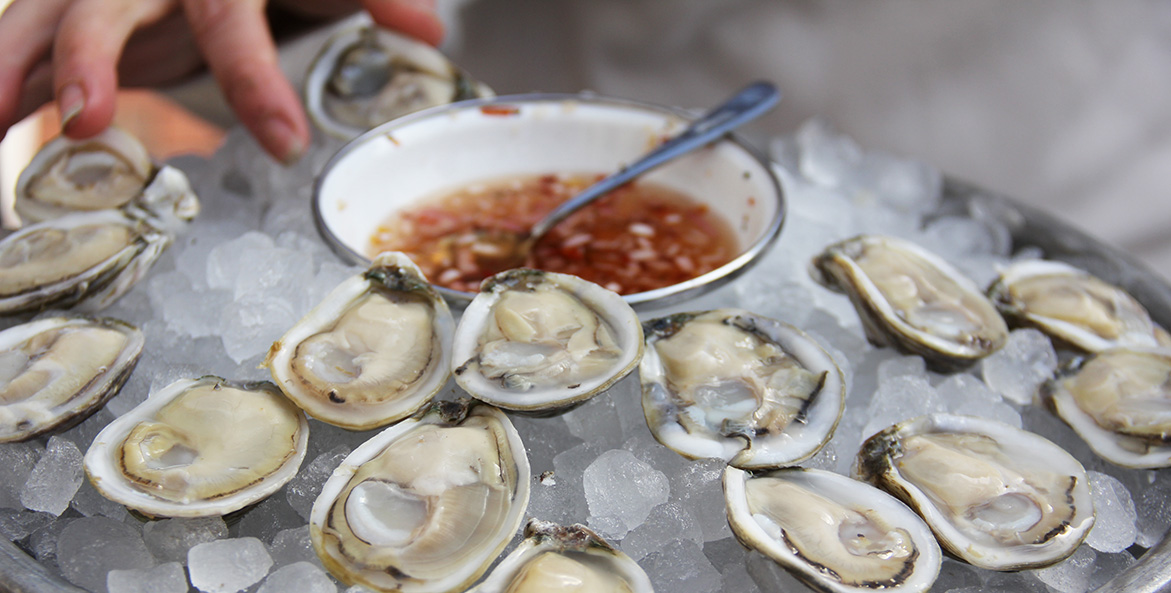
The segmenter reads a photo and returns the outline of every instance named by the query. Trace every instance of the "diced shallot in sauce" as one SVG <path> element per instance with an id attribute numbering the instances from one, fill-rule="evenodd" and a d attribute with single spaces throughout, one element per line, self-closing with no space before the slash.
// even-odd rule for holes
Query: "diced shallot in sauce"
<path id="1" fill-rule="evenodd" d="M 707 207 L 677 191 L 658 184 L 635 181 L 620 188 L 559 223 L 536 246 L 525 265 L 534 268 L 576 275 L 625 295 L 643 292 L 682 282 L 708 272 L 730 261 L 740 250 L 731 226 Z M 478 291 L 481 280 L 499 270 L 487 269 L 479 256 L 490 255 L 496 244 L 483 238 L 495 231 L 524 233 L 544 215 L 601 177 L 597 175 L 542 175 L 480 183 L 393 213 L 372 236 L 368 256 L 388 250 L 403 251 L 420 266 L 426 277 L 438 285 L 462 291 Z"/>

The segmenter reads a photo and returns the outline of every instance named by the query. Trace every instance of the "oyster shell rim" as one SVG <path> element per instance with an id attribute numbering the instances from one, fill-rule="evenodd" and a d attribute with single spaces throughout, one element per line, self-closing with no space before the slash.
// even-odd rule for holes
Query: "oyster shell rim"
<path id="1" fill-rule="evenodd" d="M 1101 426 L 1077 404 L 1072 395 L 1059 385 L 1070 371 L 1073 365 L 1080 366 L 1094 357 L 1111 352 L 1134 352 L 1158 354 L 1171 361 L 1171 348 L 1158 347 L 1115 346 L 1070 361 L 1069 365 L 1059 370 L 1056 376 L 1045 381 L 1038 390 L 1041 400 L 1052 412 L 1074 431 L 1098 457 L 1119 467 L 1130 469 L 1159 469 L 1171 467 L 1171 444 L 1152 447 L 1148 453 L 1141 454 L 1120 446 L 1117 441 L 1128 437 L 1114 433 Z"/>
<path id="2" fill-rule="evenodd" d="M 465 593 L 503 593 L 510 580 L 534 557 L 548 551 L 559 552 L 567 550 L 590 555 L 606 554 L 613 558 L 612 565 L 626 582 L 632 585 L 629 593 L 653 593 L 653 585 L 648 576 L 638 563 L 594 531 L 579 523 L 563 526 L 553 522 L 530 518 L 524 527 L 523 540 L 514 550 L 500 560 L 490 573 L 474 587 Z"/>
<path id="3" fill-rule="evenodd" d="M 872 483 L 903 501 L 920 515 L 936 535 L 941 548 L 954 557 L 980 568 L 999 571 L 1012 571 L 1050 566 L 1068 558 L 1086 538 L 1095 521 L 1095 512 L 1087 474 L 1081 463 L 1066 450 L 1041 435 L 990 418 L 943 413 L 933 413 L 919 416 L 897 423 L 867 438 L 861 446 L 852 469 L 855 479 Z M 1069 530 L 1041 545 L 1024 544 L 1010 548 L 1005 551 L 972 543 L 959 533 L 919 488 L 903 479 L 891 463 L 890 456 L 880 453 L 888 448 L 901 449 L 901 436 L 932 432 L 945 432 L 953 430 L 975 432 L 996 438 L 1006 436 L 1024 439 L 1028 442 L 1015 451 L 1029 451 L 1031 455 L 1039 455 L 1037 446 L 1058 453 L 1057 458 L 1072 471 L 1078 479 L 1070 495 L 1079 523 L 1070 522 Z"/>
<path id="4" fill-rule="evenodd" d="M 901 351 L 922 356 L 929 366 L 944 371 L 960 371 L 1003 347 L 1008 337 L 1008 327 L 994 303 L 975 282 L 942 257 L 912 241 L 889 235 L 863 233 L 828 245 L 809 262 L 810 274 L 821 286 L 848 296 L 863 325 L 867 338 Z M 944 276 L 981 301 L 988 301 L 989 319 L 998 324 L 1000 338 L 987 345 L 981 339 L 970 346 L 943 338 L 913 326 L 899 316 L 882 292 L 856 262 L 855 257 L 846 251 L 857 245 L 863 247 L 874 243 L 891 244 L 924 260 L 939 270 Z M 830 261 L 840 267 L 840 275 L 825 267 Z"/>
<path id="5" fill-rule="evenodd" d="M 421 423 L 444 423 L 456 425 L 467 415 L 487 415 L 500 422 L 509 441 L 517 471 L 517 482 L 514 493 L 513 517 L 501 525 L 498 545 L 483 557 L 481 564 L 464 575 L 456 574 L 437 588 L 413 587 L 409 585 L 398 590 L 408 593 L 427 593 L 433 591 L 456 591 L 471 584 L 483 575 L 516 533 L 526 513 L 530 496 L 532 476 L 527 451 L 518 431 L 503 410 L 478 400 L 463 399 L 456 401 L 435 401 L 410 418 L 389 426 L 364 442 L 347 455 L 325 482 L 312 506 L 308 523 L 314 551 L 329 573 L 340 581 L 351 585 L 360 583 L 377 591 L 382 589 L 351 576 L 353 572 L 324 549 L 322 528 L 337 497 L 362 465 L 377 456 L 393 441 Z"/>
<path id="6" fill-rule="evenodd" d="M 208 381 L 245 390 L 259 390 L 270 391 L 274 397 L 286 398 L 275 385 L 266 381 L 232 381 L 213 375 L 205 375 L 201 377 L 180 379 L 149 395 L 145 401 L 112 421 L 96 436 L 84 455 L 83 465 L 87 479 L 102 496 L 149 517 L 188 518 L 223 516 L 261 501 L 279 490 L 296 475 L 308 450 L 309 425 L 304 413 L 297 408 L 298 433 L 293 455 L 276 471 L 237 491 L 210 501 L 179 503 L 158 498 L 131 486 L 116 478 L 119 472 L 112 457 L 118 445 L 125 439 L 144 413 L 154 413 L 192 387 Z"/>
<path id="7" fill-rule="evenodd" d="M 460 387 L 474 398 L 502 409 L 518 413 L 547 414 L 568 410 L 602 393 L 634 371 L 644 354 L 643 328 L 636 312 L 620 295 L 601 286 L 573 275 L 525 268 L 517 268 L 499 273 L 484 280 L 480 291 L 464 310 L 453 337 L 451 358 L 452 374 Z M 477 370 L 467 366 L 478 357 L 479 339 L 497 301 L 513 284 L 538 276 L 542 282 L 550 280 L 575 296 L 603 318 L 613 330 L 622 355 L 610 368 L 606 376 L 584 381 L 573 386 L 537 388 L 524 392 L 506 394 Z"/>
<path id="8" fill-rule="evenodd" d="M 805 368 L 829 372 L 815 402 L 810 407 L 823 424 L 818 431 L 809 431 L 812 440 L 803 441 L 784 431 L 779 434 L 748 442 L 738 436 L 712 440 L 709 435 L 690 435 L 685 429 L 679 428 L 694 448 L 667 444 L 660 435 L 664 427 L 670 428 L 672 433 L 676 432 L 677 422 L 667 426 L 653 424 L 650 411 L 653 407 L 649 384 L 664 382 L 661 365 L 652 343 L 658 339 L 657 331 L 644 331 L 646 347 L 639 364 L 639 375 L 642 388 L 640 397 L 645 421 L 656 441 L 685 457 L 692 459 L 714 457 L 724 459 L 729 465 L 748 470 L 775 469 L 800 463 L 814 456 L 831 440 L 844 412 L 846 396 L 845 377 L 833 357 L 820 342 L 798 327 L 739 308 L 719 308 L 702 311 L 679 313 L 646 321 L 645 326 L 650 326 L 660 320 L 683 315 L 695 317 L 717 313 L 751 318 L 754 328 L 762 331 L 766 325 L 769 338 Z M 795 453 L 789 452 L 780 458 L 768 454 L 772 443 L 789 444 L 794 442 L 802 446 Z M 828 408 L 826 394 L 836 395 L 836 411 L 831 422 L 825 421 Z M 664 414 L 655 409 L 655 419 Z"/>
<path id="9" fill-rule="evenodd" d="M 1101 337 L 1077 324 L 1031 313 L 1011 294 L 1012 283 L 1024 278 L 1053 275 L 1058 276 L 1080 276 L 1099 281 L 1114 288 L 1134 302 L 1149 319 L 1153 327 L 1152 338 L 1158 343 L 1161 330 L 1166 338 L 1171 338 L 1161 326 L 1151 318 L 1149 310 L 1122 286 L 1106 280 L 1084 269 L 1063 261 L 1047 259 L 1030 259 L 1016 262 L 999 271 L 997 278 L 991 283 L 986 291 L 990 299 L 1006 320 L 1016 325 L 1036 328 L 1058 344 L 1085 352 L 1096 352 L 1120 346 L 1139 346 Z"/>
<path id="10" fill-rule="evenodd" d="M 409 417 L 425 406 L 443 389 L 451 375 L 451 356 L 455 322 L 447 303 L 425 279 L 416 264 L 403 254 L 396 252 L 385 252 L 376 259 L 368 269 L 346 279 L 331 291 L 271 346 L 262 365 L 268 367 L 275 384 L 288 398 L 308 415 L 320 421 L 354 431 L 370 430 L 389 425 Z M 364 405 L 352 410 L 344 404 L 326 404 L 290 377 L 292 360 L 297 346 L 286 347 L 293 339 L 297 345 L 326 328 L 345 312 L 354 299 L 381 285 L 369 275 L 391 266 L 407 271 L 417 283 L 420 291 L 432 304 L 436 313 L 432 326 L 439 340 L 440 356 L 429 363 L 428 377 L 413 389 L 407 398 L 400 397 L 375 405 Z M 378 415 L 363 422 L 362 419 L 375 410 L 379 411 Z"/>
<path id="11" fill-rule="evenodd" d="M 880 512 L 884 515 L 892 514 L 901 520 L 898 526 L 907 530 L 919 553 L 914 562 L 913 575 L 901 584 L 891 587 L 880 587 L 883 591 L 917 593 L 928 591 L 938 577 L 942 563 L 942 551 L 929 525 L 911 508 L 894 496 L 868 483 L 831 471 L 812 468 L 791 467 L 761 472 L 751 472 L 727 465 L 722 476 L 728 522 L 736 538 L 746 546 L 767 556 L 812 588 L 829 593 L 857 593 L 874 589 L 850 586 L 830 580 L 807 562 L 801 562 L 798 554 L 771 537 L 752 519 L 748 507 L 745 489 L 748 480 L 757 477 L 773 477 L 779 474 L 798 475 L 801 482 L 817 484 L 819 493 L 822 488 L 831 489 L 860 487 L 861 493 L 843 490 L 847 495 L 844 502 L 854 502 Z M 926 563 L 926 572 L 919 569 Z"/>
<path id="12" fill-rule="evenodd" d="M 14 432 L 7 436 L 0 432 L 0 443 L 20 442 L 58 430 L 65 429 L 85 420 L 100 409 L 117 394 L 136 367 L 145 343 L 145 335 L 139 328 L 123 320 L 107 317 L 95 317 L 55 315 L 39 318 L 0 331 L 0 341 L 4 340 L 14 330 L 19 330 L 16 335 L 28 333 L 21 338 L 13 338 L 14 342 L 20 343 L 55 326 L 78 325 L 96 326 L 115 329 L 127 335 L 127 341 L 113 365 L 102 373 L 100 381 L 96 383 L 92 380 L 85 385 L 82 391 L 88 393 L 80 406 L 70 406 L 64 410 L 67 414 L 56 416 L 55 421 L 33 426 L 30 430 Z"/>

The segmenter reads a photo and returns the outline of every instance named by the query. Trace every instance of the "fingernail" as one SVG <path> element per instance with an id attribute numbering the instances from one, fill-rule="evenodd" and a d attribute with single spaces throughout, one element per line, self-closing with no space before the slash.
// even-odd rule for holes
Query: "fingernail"
<path id="1" fill-rule="evenodd" d="M 265 144 L 273 148 L 274 155 L 286 165 L 294 164 L 304 155 L 306 148 L 305 142 L 294 132 L 293 128 L 281 117 L 270 117 L 261 129 L 266 138 Z"/>
<path id="2" fill-rule="evenodd" d="M 67 130 L 70 124 L 83 109 L 85 104 L 85 95 L 80 85 L 76 83 L 70 83 L 62 87 L 58 95 L 58 107 L 61 118 L 61 126 L 62 130 Z"/>

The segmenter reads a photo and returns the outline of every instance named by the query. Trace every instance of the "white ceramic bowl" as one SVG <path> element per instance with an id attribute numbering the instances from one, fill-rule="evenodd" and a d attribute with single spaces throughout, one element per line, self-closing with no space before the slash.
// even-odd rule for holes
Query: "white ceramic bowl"
<path id="1" fill-rule="evenodd" d="M 315 219 L 322 236 L 343 259 L 362 266 L 370 261 L 365 252 L 376 227 L 396 210 L 417 201 L 475 183 L 504 177 L 552 173 L 585 174 L 614 171 L 648 151 L 666 136 L 680 132 L 690 119 L 686 113 L 664 107 L 586 94 L 572 95 L 538 94 L 467 101 L 417 112 L 376 127 L 343 147 L 326 166 L 316 182 L 313 204 Z M 731 223 L 741 246 L 741 254 L 719 268 L 685 282 L 623 297 L 634 306 L 659 306 L 704 293 L 732 279 L 747 268 L 777 238 L 784 216 L 784 199 L 780 185 L 766 157 L 733 136 L 678 159 L 642 177 L 680 191 L 705 204 Z M 453 305 L 464 306 L 475 294 L 442 288 L 438 289 Z"/>

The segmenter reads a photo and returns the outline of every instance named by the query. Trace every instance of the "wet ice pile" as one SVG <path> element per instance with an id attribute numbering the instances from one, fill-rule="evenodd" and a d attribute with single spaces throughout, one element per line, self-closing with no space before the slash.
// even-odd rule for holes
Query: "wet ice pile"
<path id="1" fill-rule="evenodd" d="M 357 271 L 330 254 L 313 227 L 309 205 L 314 175 L 338 146 L 320 144 L 293 170 L 271 164 L 242 131 L 236 131 L 212 160 L 180 159 L 172 163 L 187 172 L 205 204 L 204 212 L 143 281 L 105 314 L 140 325 L 148 339 L 139 367 L 120 394 L 92 418 L 64 434 L 0 447 L 0 532 L 52 572 L 86 589 L 113 593 L 186 591 L 333 592 L 347 590 L 326 574 L 310 546 L 307 519 L 314 498 L 334 466 L 373 433 L 351 433 L 312 420 L 309 452 L 298 476 L 276 494 L 241 515 L 229 518 L 145 521 L 97 494 L 81 475 L 81 456 L 99 429 L 159 388 L 178 378 L 214 374 L 238 380 L 268 378 L 257 366 L 270 344 L 338 282 Z M 846 473 L 863 438 L 894 422 L 927 412 L 943 411 L 987 416 L 1040 433 L 1070 450 L 1090 472 L 1098 520 L 1086 543 L 1067 562 L 1042 570 L 1000 575 L 947 560 L 934 592 L 1051 591 L 1078 593 L 1092 589 L 1135 562 L 1133 553 L 1157 543 L 1171 523 L 1171 477 L 1165 472 L 1119 470 L 1099 460 L 1059 420 L 1029 404 L 1034 387 L 1054 370 L 1058 356 L 1046 338 L 1033 330 L 1015 331 L 1006 347 L 966 373 L 941 375 L 926 371 L 922 360 L 868 345 L 849 300 L 812 283 L 806 263 L 827 244 L 865 231 L 897 235 L 934 249 L 984 285 L 1014 251 L 1007 230 L 979 209 L 939 216 L 941 175 L 919 163 L 868 151 L 814 122 L 793 136 L 776 140 L 770 149 L 785 171 L 789 213 L 780 241 L 755 268 L 726 288 L 671 309 L 641 313 L 644 319 L 675 311 L 738 306 L 797 325 L 819 338 L 843 368 L 849 387 L 846 413 L 831 442 L 808 465 Z M 513 417 L 527 447 L 535 477 L 528 515 L 563 523 L 584 522 L 617 544 L 646 570 L 658 590 L 679 593 L 719 591 L 802 591 L 804 587 L 770 560 L 739 545 L 724 519 L 720 461 L 689 461 L 656 443 L 642 418 L 637 377 L 628 377 L 602 396 L 554 418 Z M 459 397 L 458 389 L 450 386 L 440 397 Z"/>

